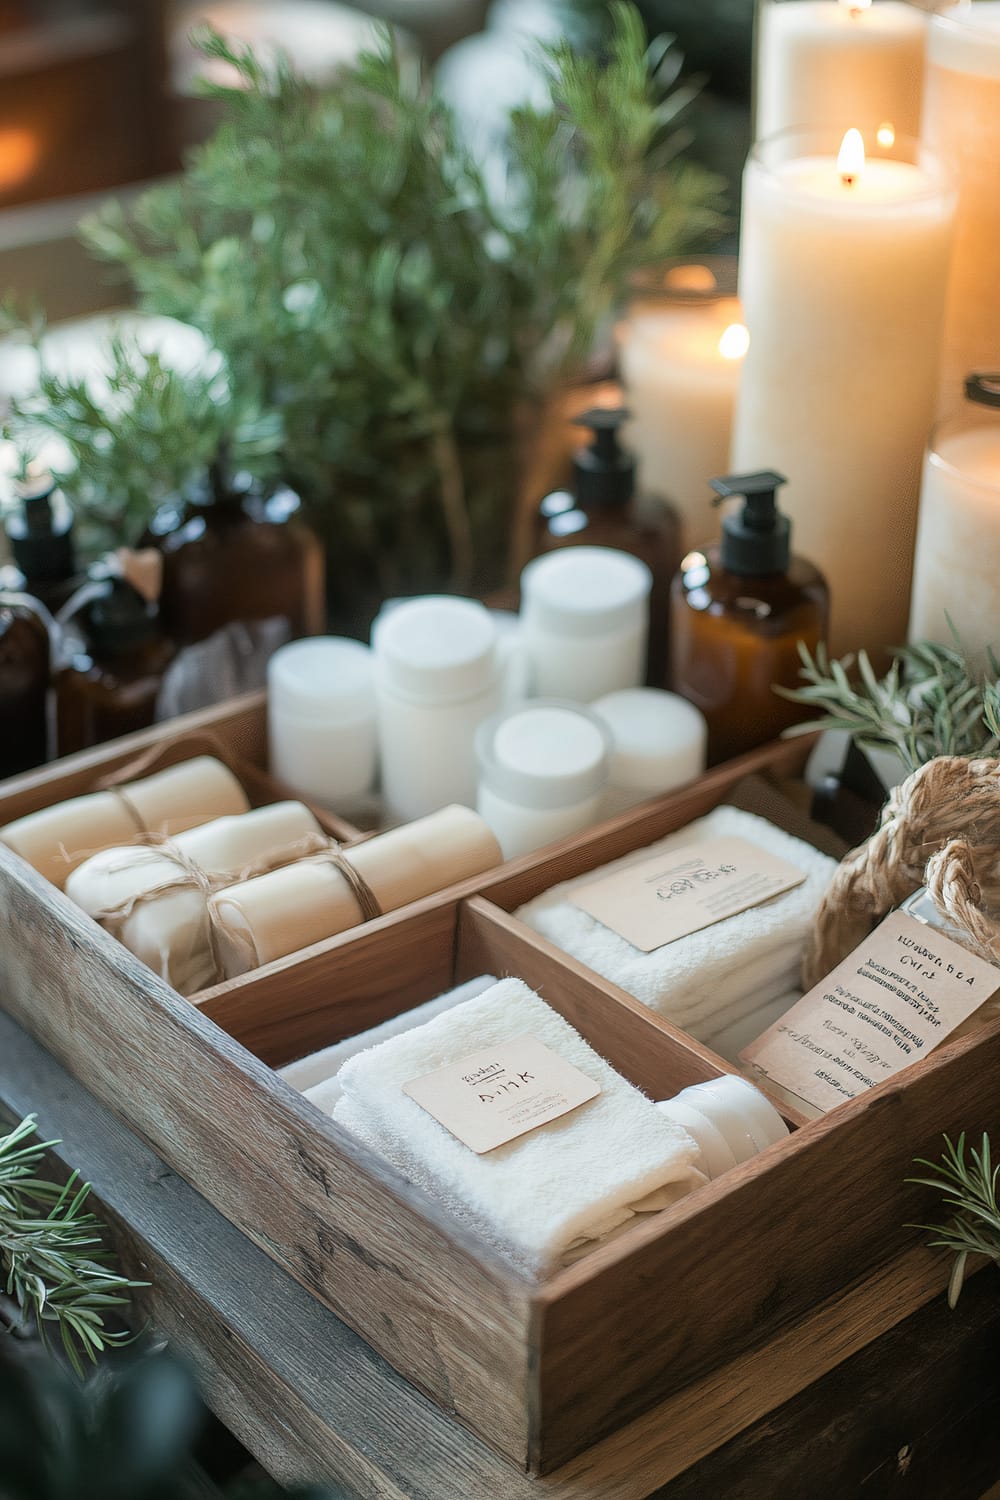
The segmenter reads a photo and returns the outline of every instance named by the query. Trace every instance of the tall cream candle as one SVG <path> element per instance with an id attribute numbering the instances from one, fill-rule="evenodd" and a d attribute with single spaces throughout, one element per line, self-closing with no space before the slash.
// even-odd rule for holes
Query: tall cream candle
<path id="1" fill-rule="evenodd" d="M 884 121 L 900 134 L 914 136 L 919 132 L 927 18 L 916 6 L 896 0 L 761 0 L 758 16 L 756 89 L 756 139 L 764 139 L 784 129 L 829 129 L 841 132 L 852 126 L 875 128 Z"/>
<path id="2" fill-rule="evenodd" d="M 973 383 L 974 402 L 968 402 L 961 416 L 941 425 L 935 433 L 924 469 L 910 623 L 910 640 L 927 639 L 951 643 L 955 631 L 978 669 L 989 668 L 989 647 L 1000 657 L 1000 376 Z"/>
<path id="3" fill-rule="evenodd" d="M 751 340 L 737 403 L 732 464 L 734 471 L 774 468 L 788 476 L 786 498 L 798 550 L 824 572 L 831 586 L 831 647 L 837 654 L 863 647 L 879 652 L 905 638 L 921 462 L 934 405 L 941 323 L 955 199 L 943 169 L 914 143 L 897 140 L 874 158 L 838 161 L 837 140 L 828 134 L 787 134 L 754 148 L 744 178 L 741 292 Z M 862 145 L 854 131 L 848 147 Z"/>
<path id="4" fill-rule="evenodd" d="M 1000 4 L 995 0 L 978 0 L 973 6 L 957 6 L 930 20 L 923 137 L 934 153 L 954 169 L 958 191 L 955 244 L 948 289 L 938 412 L 942 419 L 961 409 L 964 377 L 972 371 L 1000 367 Z"/>
<path id="5" fill-rule="evenodd" d="M 680 520 L 682 551 L 706 540 L 712 529 L 706 480 L 727 468 L 737 388 L 747 342 L 740 302 L 733 295 L 699 300 L 641 301 L 619 331 L 620 367 L 631 418 L 626 438 L 638 461 L 639 490 L 671 503 Z"/>

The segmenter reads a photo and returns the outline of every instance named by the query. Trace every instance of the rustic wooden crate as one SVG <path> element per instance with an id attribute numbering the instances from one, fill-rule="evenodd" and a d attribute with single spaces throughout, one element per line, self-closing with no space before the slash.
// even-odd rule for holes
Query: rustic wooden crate
<path id="1" fill-rule="evenodd" d="M 719 768 L 692 786 L 587 833 L 410 906 L 189 1001 L 183 1000 L 10 851 L 0 847 L 0 1002 L 223 1213 L 411 1380 L 518 1466 L 545 1473 L 660 1404 L 673 1421 L 720 1422 L 733 1394 L 715 1374 L 737 1359 L 786 1338 L 832 1296 L 901 1267 L 895 1293 L 899 1318 L 923 1304 L 944 1284 L 940 1262 L 916 1253 L 922 1194 L 904 1182 L 913 1155 L 934 1153 L 941 1132 L 987 1127 L 1000 1111 L 1000 1021 L 948 1046 L 860 1100 L 852 1101 L 540 1284 L 520 1275 L 284 1083 L 272 1068 L 397 1013 L 480 971 L 518 974 L 535 987 L 630 1079 L 659 1097 L 728 1069 L 727 1063 L 526 929 L 509 912 L 538 890 L 652 841 L 718 804 L 749 769 L 793 770 L 802 750 L 785 744 Z M 0 787 L 0 822 L 84 788 L 177 725 L 63 763 Z M 257 698 L 180 725 L 184 734 L 210 729 L 260 768 L 264 758 L 263 703 Z M 845 1353 L 867 1341 L 865 1326 L 843 1328 Z M 742 1397 L 762 1415 L 770 1395 L 764 1387 Z"/>

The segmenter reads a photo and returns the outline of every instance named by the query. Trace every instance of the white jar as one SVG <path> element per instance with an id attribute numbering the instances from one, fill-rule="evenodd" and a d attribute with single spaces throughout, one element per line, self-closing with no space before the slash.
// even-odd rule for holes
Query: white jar
<path id="1" fill-rule="evenodd" d="M 600 718 L 579 705 L 558 701 L 533 701 L 496 715 L 479 729 L 476 741 L 479 769 L 477 809 L 499 841 L 505 860 L 529 853 L 544 845 L 583 830 L 600 820 L 602 795 L 607 781 L 611 748 L 610 735 Z"/>
<path id="2" fill-rule="evenodd" d="M 567 548 L 533 559 L 521 573 L 522 638 L 532 664 L 534 693 L 544 697 L 553 696 L 587 703 L 618 689 L 638 686 L 645 677 L 650 592 L 653 575 L 644 563 L 627 553 L 607 548 L 581 546 Z"/>
<path id="3" fill-rule="evenodd" d="M 699 1147 L 701 1159 L 698 1164 L 711 1181 L 789 1134 L 787 1125 L 769 1100 L 748 1081 L 736 1075 L 727 1074 L 682 1090 L 673 1098 L 657 1105 L 661 1112 L 688 1131 Z"/>
<path id="4" fill-rule="evenodd" d="M 593 703 L 593 711 L 605 721 L 611 733 L 614 747 L 603 811 L 606 818 L 691 781 L 704 771 L 706 762 L 707 726 L 703 714 L 686 699 L 663 690 L 640 687 L 611 693 Z"/>
<path id="5" fill-rule="evenodd" d="M 388 816 L 395 821 L 412 821 L 456 802 L 474 808 L 477 778 L 474 739 L 478 726 L 502 705 L 502 677 L 496 627 L 482 604 L 453 596 L 427 596 L 396 605 L 376 620 L 372 632 L 383 799 Z"/>
<path id="6" fill-rule="evenodd" d="M 268 665 L 268 721 L 270 768 L 276 777 L 301 796 L 336 810 L 372 789 L 376 767 L 375 699 L 371 651 L 363 643 L 346 638 L 312 637 L 290 643 L 274 653 Z"/>

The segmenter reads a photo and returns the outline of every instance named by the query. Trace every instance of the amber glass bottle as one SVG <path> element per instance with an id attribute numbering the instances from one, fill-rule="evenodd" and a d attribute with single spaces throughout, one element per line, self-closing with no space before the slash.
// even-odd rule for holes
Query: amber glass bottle
<path id="1" fill-rule="evenodd" d="M 47 759 L 47 700 L 50 677 L 50 637 L 47 617 L 30 597 L 14 592 L 0 591 L 0 779 L 42 764 Z"/>
<path id="2" fill-rule="evenodd" d="M 80 632 L 79 647 L 56 673 L 56 718 L 58 755 L 65 755 L 147 727 L 154 723 L 156 703 L 163 675 L 177 649 L 162 632 L 155 605 L 147 603 L 123 578 L 109 578 L 94 585 L 94 594 L 73 614 L 72 623 Z"/>
<path id="3" fill-rule="evenodd" d="M 654 575 L 650 601 L 649 651 L 647 677 L 648 684 L 661 687 L 666 685 L 671 582 L 680 561 L 680 530 L 676 514 L 662 502 L 635 494 L 635 459 L 621 448 L 618 433 L 629 414 L 623 409 L 595 408 L 573 419 L 576 424 L 593 430 L 593 443 L 574 457 L 573 491 L 556 491 L 544 498 L 537 509 L 533 556 L 572 545 L 602 546 L 627 552 L 644 561 Z"/>
<path id="4" fill-rule="evenodd" d="M 229 623 L 282 617 L 288 620 L 292 637 L 322 632 L 325 620 L 324 555 L 318 538 L 299 516 L 300 500 L 289 488 L 280 488 L 265 496 L 244 475 L 230 476 L 221 462 L 213 465 L 203 485 L 176 504 L 161 508 L 139 545 L 159 548 L 164 563 L 160 613 L 164 631 L 181 646 L 200 641 Z"/>
<path id="5" fill-rule="evenodd" d="M 790 555 L 790 521 L 776 509 L 775 493 L 784 477 L 768 471 L 710 481 L 720 500 L 736 496 L 745 498 L 741 512 L 724 518 L 721 544 L 687 554 L 673 582 L 671 604 L 671 647 L 672 687 L 699 708 L 708 722 L 708 760 L 717 763 L 773 739 L 786 728 L 809 717 L 809 709 L 780 697 L 773 688 L 799 686 L 799 641 L 814 651 L 827 632 L 829 590 L 821 574 L 811 563 Z"/>

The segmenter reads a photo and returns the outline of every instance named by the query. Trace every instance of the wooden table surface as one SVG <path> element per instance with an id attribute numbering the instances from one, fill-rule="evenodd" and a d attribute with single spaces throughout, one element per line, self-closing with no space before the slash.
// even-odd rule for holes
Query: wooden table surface
<path id="1" fill-rule="evenodd" d="M 395 1373 L 382 1359 L 251 1244 L 9 1019 L 0 1012 L 0 1113 L 10 1120 L 35 1111 L 42 1136 L 62 1138 L 56 1154 L 92 1182 L 125 1270 L 153 1283 L 141 1299 L 153 1325 L 196 1369 L 210 1407 L 269 1471 L 281 1480 L 323 1479 L 345 1500 L 639 1500 L 848 1500 L 852 1497 L 925 1497 L 929 1500 L 977 1500 L 1000 1476 L 1000 1280 L 991 1267 L 972 1278 L 955 1313 L 938 1297 L 903 1322 L 893 1317 L 893 1276 L 926 1273 L 915 1263 L 845 1296 L 868 1297 L 874 1341 L 860 1351 L 838 1337 L 837 1302 L 824 1305 L 806 1330 L 779 1333 L 772 1347 L 721 1373 L 733 1386 L 728 1428 L 699 1429 L 697 1390 L 660 1408 L 557 1473 L 533 1481 L 514 1470 Z M 763 1382 L 775 1393 L 775 1409 L 747 1426 L 740 1421 L 741 1389 Z M 811 1359 L 824 1374 L 787 1401 L 781 1389 L 784 1368 Z"/>

